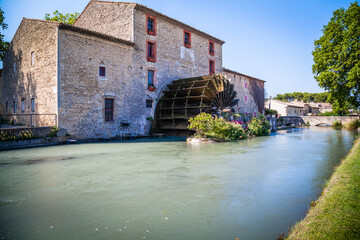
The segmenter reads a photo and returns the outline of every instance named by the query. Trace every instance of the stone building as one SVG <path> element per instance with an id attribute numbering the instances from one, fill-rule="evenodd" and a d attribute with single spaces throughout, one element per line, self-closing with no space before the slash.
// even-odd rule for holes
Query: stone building
<path id="1" fill-rule="evenodd" d="M 304 116 L 304 106 L 302 105 L 291 102 L 285 102 L 277 100 L 267 100 L 265 103 L 266 108 L 270 109 L 275 110 L 278 112 L 279 116 Z"/>
<path id="2" fill-rule="evenodd" d="M 222 46 L 225 42 L 219 39 L 140 4 L 91 0 L 73 26 L 57 22 L 24 18 L 13 38 L 3 60 L 3 80 L 1 88 L 1 103 L 5 112 L 18 122 L 36 125 L 57 125 L 78 138 L 107 138 L 125 134 L 130 135 L 148 135 L 152 122 L 146 119 L 153 118 L 157 102 L 166 86 L 174 80 L 190 77 L 224 73 L 230 77 L 237 75 L 233 81 L 238 92 L 238 98 L 243 100 L 238 109 L 251 113 L 262 112 L 264 104 L 257 104 L 264 99 L 263 81 L 222 68 Z"/>

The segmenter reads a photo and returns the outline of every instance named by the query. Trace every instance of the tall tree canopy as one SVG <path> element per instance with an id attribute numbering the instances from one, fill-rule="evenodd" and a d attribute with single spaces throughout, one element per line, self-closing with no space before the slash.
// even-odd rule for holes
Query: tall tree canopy
<path id="1" fill-rule="evenodd" d="M 305 93 L 299 92 L 293 92 L 295 93 L 290 93 L 278 94 L 273 98 L 276 100 L 284 101 L 295 100 L 307 102 L 330 102 L 330 97 L 329 99 L 330 93 L 326 92 L 322 93 L 311 93 L 303 92 Z"/>
<path id="2" fill-rule="evenodd" d="M 7 48 L 8 48 L 9 44 L 8 42 L 4 41 L 4 34 L 3 36 L 2 31 L 8 28 L 8 25 L 5 23 L 4 22 L 5 16 L 4 18 L 4 13 L 0 7 L 0 28 L 2 29 L 0 33 L 0 59 L 2 59 L 4 55 Z"/>
<path id="3" fill-rule="evenodd" d="M 57 10 L 53 12 L 53 16 L 51 18 L 50 14 L 46 13 L 45 15 L 45 19 L 48 20 L 52 21 L 56 21 L 73 25 L 77 18 L 78 18 L 79 14 L 79 13 L 76 12 L 73 14 L 68 13 L 64 14 L 61 13 Z"/>
<path id="4" fill-rule="evenodd" d="M 314 61 L 313 68 L 313 72 L 317 81 L 320 86 L 330 93 L 330 98 L 337 113 L 341 115 L 345 113 L 349 104 L 355 108 L 360 108 L 360 7 L 357 1 L 351 4 L 347 10 L 341 8 L 333 12 L 333 16 L 329 22 L 323 29 L 323 35 L 320 39 L 315 41 L 315 50 L 312 52 Z"/>

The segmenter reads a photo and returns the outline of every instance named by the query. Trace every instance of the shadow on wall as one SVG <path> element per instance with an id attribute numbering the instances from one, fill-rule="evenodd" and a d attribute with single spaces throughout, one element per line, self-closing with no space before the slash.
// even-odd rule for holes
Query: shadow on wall
<path id="1" fill-rule="evenodd" d="M 264 95 L 264 83 L 256 80 L 252 80 L 254 81 L 249 81 L 250 94 L 252 95 L 255 102 L 258 108 L 258 112 L 263 113 L 264 111 L 265 96 Z"/>

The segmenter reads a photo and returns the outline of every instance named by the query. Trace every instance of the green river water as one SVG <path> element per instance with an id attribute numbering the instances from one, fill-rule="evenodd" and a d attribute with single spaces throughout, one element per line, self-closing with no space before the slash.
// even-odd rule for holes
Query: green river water
<path id="1" fill-rule="evenodd" d="M 334 169 L 347 154 L 356 136 L 352 132 L 313 127 L 309 129 L 298 129 L 278 132 L 269 136 L 229 143 L 189 145 L 181 138 L 147 139 L 119 142 L 77 144 L 7 151 L 0 152 L 0 239 L 169 239 L 173 240 L 182 239 L 238 239 L 276 239 L 281 232 L 286 232 L 289 225 L 293 225 L 304 217 L 311 201 L 317 199 Z"/>

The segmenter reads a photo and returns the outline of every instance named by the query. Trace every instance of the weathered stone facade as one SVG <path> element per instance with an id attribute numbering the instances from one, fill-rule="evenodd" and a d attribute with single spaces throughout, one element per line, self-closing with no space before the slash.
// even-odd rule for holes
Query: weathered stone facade
<path id="1" fill-rule="evenodd" d="M 264 102 L 265 98 L 264 91 L 264 82 L 266 81 L 249 76 L 224 68 L 223 73 L 234 85 L 235 90 L 237 94 L 239 101 L 237 105 L 237 111 L 241 113 L 245 113 L 255 115 L 258 113 L 264 113 Z"/>
<path id="2" fill-rule="evenodd" d="M 27 19 L 23 19 L 3 59 L 3 79 L 1 88 L 2 92 L 2 99 L 1 103 L 5 114 L 14 114 L 16 105 L 16 113 L 21 114 L 41 113 L 52 114 L 57 114 L 57 31 L 58 23 L 54 22 Z M 56 125 L 56 118 L 52 115 L 42 115 L 34 117 L 33 121 L 38 125 Z M 19 115 L 12 120 L 23 122 L 30 121 L 29 115 Z M 32 112 L 31 105 L 32 97 L 34 100 L 34 112 Z"/>
<path id="3" fill-rule="evenodd" d="M 264 81 L 241 74 L 222 69 L 222 46 L 224 42 L 201 31 L 139 4 L 91 0 L 73 26 L 49 21 L 24 19 L 15 35 L 4 60 L 4 78 L 1 99 L 4 110 L 6 101 L 11 108 L 13 100 L 18 104 L 18 114 L 21 110 L 21 102 L 25 101 L 25 113 L 34 114 L 56 114 L 56 118 L 50 117 L 56 123 L 47 123 L 47 125 L 57 125 L 78 138 L 107 138 L 123 135 L 147 135 L 151 126 L 151 119 L 154 115 L 156 104 L 166 86 L 174 80 L 190 77 L 209 75 L 211 70 L 210 63 L 214 64 L 213 73 L 224 73 L 230 78 L 237 76 L 232 80 L 238 93 L 240 111 L 251 113 L 263 112 Z M 105 99 L 112 99 L 113 107 L 113 119 L 105 122 Z M 156 61 L 151 61 L 147 58 L 149 41 L 155 45 Z M 148 17 L 155 20 L 156 34 L 151 35 L 147 31 Z M 148 88 L 148 70 L 154 71 L 155 90 Z M 191 34 L 191 46 L 184 46 L 185 31 Z M 35 110 L 31 105 L 31 98 L 35 98 Z M 210 52 L 210 42 L 216 51 Z M 26 123 L 26 118 L 18 121 Z M 14 74 L 14 61 L 16 70 Z M 147 101 L 152 104 L 147 106 Z M 10 109 L 10 114 L 15 113 Z M 244 96 L 248 96 L 246 102 Z"/>

